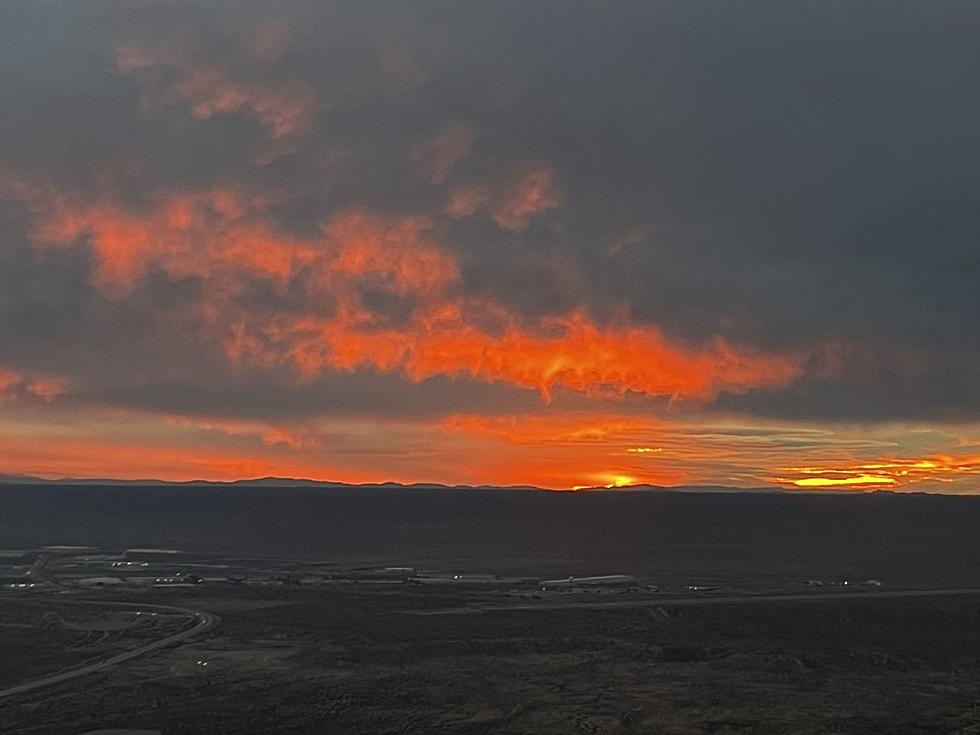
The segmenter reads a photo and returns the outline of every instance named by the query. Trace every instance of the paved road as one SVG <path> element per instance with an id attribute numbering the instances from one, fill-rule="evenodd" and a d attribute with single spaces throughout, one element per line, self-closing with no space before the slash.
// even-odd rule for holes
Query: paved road
<path id="1" fill-rule="evenodd" d="M 83 602 L 89 604 L 136 609 L 142 611 L 183 614 L 196 619 L 196 624 L 190 628 L 131 650 L 116 654 L 105 659 L 0 690 L 0 699 L 27 692 L 60 683 L 103 670 L 132 659 L 190 640 L 216 625 L 218 621 L 217 617 L 209 613 L 171 606 L 116 602 Z"/>
<path id="2" fill-rule="evenodd" d="M 956 588 L 950 589 L 905 590 L 849 591 L 798 593 L 719 595 L 715 596 L 635 599 L 621 600 L 490 604 L 431 610 L 419 610 L 403 611 L 409 614 L 424 616 L 433 615 L 475 614 L 487 612 L 508 611 L 587 609 L 605 609 L 717 605 L 724 604 L 750 604 L 784 602 L 834 601 L 966 595 L 980 595 L 980 588 Z"/>

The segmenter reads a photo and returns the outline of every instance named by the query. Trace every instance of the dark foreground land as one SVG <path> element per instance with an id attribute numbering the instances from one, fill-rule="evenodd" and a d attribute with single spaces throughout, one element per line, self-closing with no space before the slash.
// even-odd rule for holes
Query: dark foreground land
<path id="1" fill-rule="evenodd" d="M 865 733 L 980 732 L 980 597 L 955 597 L 690 607 L 502 611 L 477 615 L 413 615 L 406 612 L 460 604 L 457 593 L 424 591 L 385 593 L 350 585 L 328 591 L 265 589 L 169 591 L 145 597 L 212 611 L 222 618 L 210 636 L 110 670 L 0 703 L 0 731 L 7 733 L 79 733 L 111 727 L 178 733 Z M 6 629 L 0 635 L 13 666 L 36 650 L 63 649 L 65 640 L 34 641 L 30 651 L 10 644 L 18 635 Z"/>
<path id="2" fill-rule="evenodd" d="M 506 574 L 596 574 L 619 572 L 643 575 L 768 575 L 877 577 L 893 585 L 980 586 L 980 498 L 878 494 L 849 496 L 812 494 L 762 495 L 576 494 L 497 490 L 476 491 L 422 490 L 0 486 L 0 548 L 31 548 L 49 544 L 76 544 L 106 547 L 160 546 L 194 551 L 329 559 L 340 563 L 429 565 Z"/>
<path id="3" fill-rule="evenodd" d="M 180 734 L 222 733 L 980 733 L 980 539 L 980 504 L 965 498 L 604 497 L 593 499 L 516 495 L 431 496 L 373 495 L 374 505 L 359 497 L 260 493 L 246 496 L 156 489 L 130 503 L 122 490 L 69 489 L 62 506 L 44 488 L 33 506 L 27 501 L 36 489 L 0 490 L 0 527 L 7 553 L 0 592 L 0 733 L 73 734 L 109 729 Z M 196 627 L 201 631 L 145 655 L 26 692 L 3 692 L 174 637 Z M 562 575 L 622 574 L 615 585 L 546 585 L 541 580 Z M 958 592 L 906 597 L 901 592 L 952 587 Z M 179 548 L 180 556 L 133 550 L 133 546 Z M 87 544 L 98 549 L 41 549 L 51 544 Z M 251 519 L 264 506 L 265 528 Z"/>

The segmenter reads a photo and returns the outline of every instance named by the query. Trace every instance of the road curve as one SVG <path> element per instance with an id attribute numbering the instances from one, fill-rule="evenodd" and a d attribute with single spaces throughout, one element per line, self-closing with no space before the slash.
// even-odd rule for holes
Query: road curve
<path id="1" fill-rule="evenodd" d="M 400 611 L 409 614 L 422 616 L 437 615 L 472 614 L 501 611 L 563 610 L 576 609 L 608 609 L 658 607 L 695 606 L 730 604 L 748 604 L 784 602 L 835 601 L 862 599 L 905 598 L 965 595 L 980 595 L 980 588 L 951 588 L 947 589 L 890 590 L 864 591 L 725 595 L 698 597 L 651 598 L 639 600 L 552 602 L 478 605 L 430 610 L 414 610 Z"/>
<path id="2" fill-rule="evenodd" d="M 210 613 L 172 606 L 135 603 L 91 601 L 71 601 L 71 604 L 90 604 L 111 607 L 135 608 L 144 611 L 184 614 L 196 620 L 196 624 L 190 628 L 131 650 L 116 654 L 101 660 L 0 690 L 0 699 L 24 693 L 70 680 L 107 669 L 118 664 L 194 638 L 216 625 L 219 619 Z M 58 601 L 62 603 L 69 601 Z"/>

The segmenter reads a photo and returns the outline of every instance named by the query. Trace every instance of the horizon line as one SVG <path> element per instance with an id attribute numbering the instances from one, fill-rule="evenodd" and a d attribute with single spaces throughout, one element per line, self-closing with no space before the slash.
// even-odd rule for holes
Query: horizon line
<path id="1" fill-rule="evenodd" d="M 239 486 L 272 487 L 284 484 L 296 487 L 377 488 L 488 490 L 522 490 L 569 494 L 590 493 L 631 494 L 641 492 L 653 492 L 703 494 L 867 495 L 871 494 L 912 495 L 970 495 L 974 493 L 946 493 L 917 489 L 903 490 L 892 487 L 812 488 L 788 488 L 775 485 L 741 486 L 708 483 L 704 484 L 661 485 L 649 483 L 638 483 L 627 485 L 599 485 L 562 488 L 527 484 L 457 483 L 453 484 L 430 481 L 405 482 L 390 480 L 371 482 L 353 482 L 297 477 L 270 476 L 244 477 L 227 480 L 212 480 L 197 478 L 182 480 L 165 480 L 157 478 L 77 477 L 65 476 L 54 478 L 25 474 L 0 474 L 0 486 L 27 485 L 46 485 L 97 486 L 104 483 L 119 486 Z"/>

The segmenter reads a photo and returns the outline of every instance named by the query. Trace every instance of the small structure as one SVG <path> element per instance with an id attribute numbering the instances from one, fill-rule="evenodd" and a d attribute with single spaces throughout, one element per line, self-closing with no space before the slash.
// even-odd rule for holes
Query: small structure
<path id="1" fill-rule="evenodd" d="M 495 584 L 500 582 L 497 576 L 492 574 L 466 573 L 439 573 L 441 574 L 419 575 L 411 577 L 407 580 L 415 584 L 428 585 L 467 584 Z"/>
<path id="2" fill-rule="evenodd" d="M 77 583 L 79 586 L 88 587 L 100 587 L 119 586 L 124 584 L 123 580 L 117 577 L 100 576 L 102 577 L 92 577 L 79 579 Z"/>
<path id="3" fill-rule="evenodd" d="M 154 580 L 154 586 L 189 586 L 202 583 L 202 579 L 196 575 L 192 574 L 187 574 L 180 573 L 170 576 L 159 577 Z"/>
<path id="4" fill-rule="evenodd" d="M 126 572 L 131 571 L 136 571 L 142 568 L 145 568 L 149 566 L 149 562 L 129 561 L 113 561 L 110 566 L 120 571 Z"/>
<path id="5" fill-rule="evenodd" d="M 540 585 L 543 589 L 552 588 L 594 586 L 632 586 L 636 584 L 636 578 L 630 575 L 616 574 L 612 575 L 608 575 L 577 577 L 572 576 L 563 579 L 541 580 Z"/>
<path id="6" fill-rule="evenodd" d="M 168 549 L 146 548 L 131 548 L 125 550 L 122 555 L 124 559 L 129 560 L 156 562 L 162 561 L 163 559 L 177 557 L 183 554 L 183 551 Z"/>

